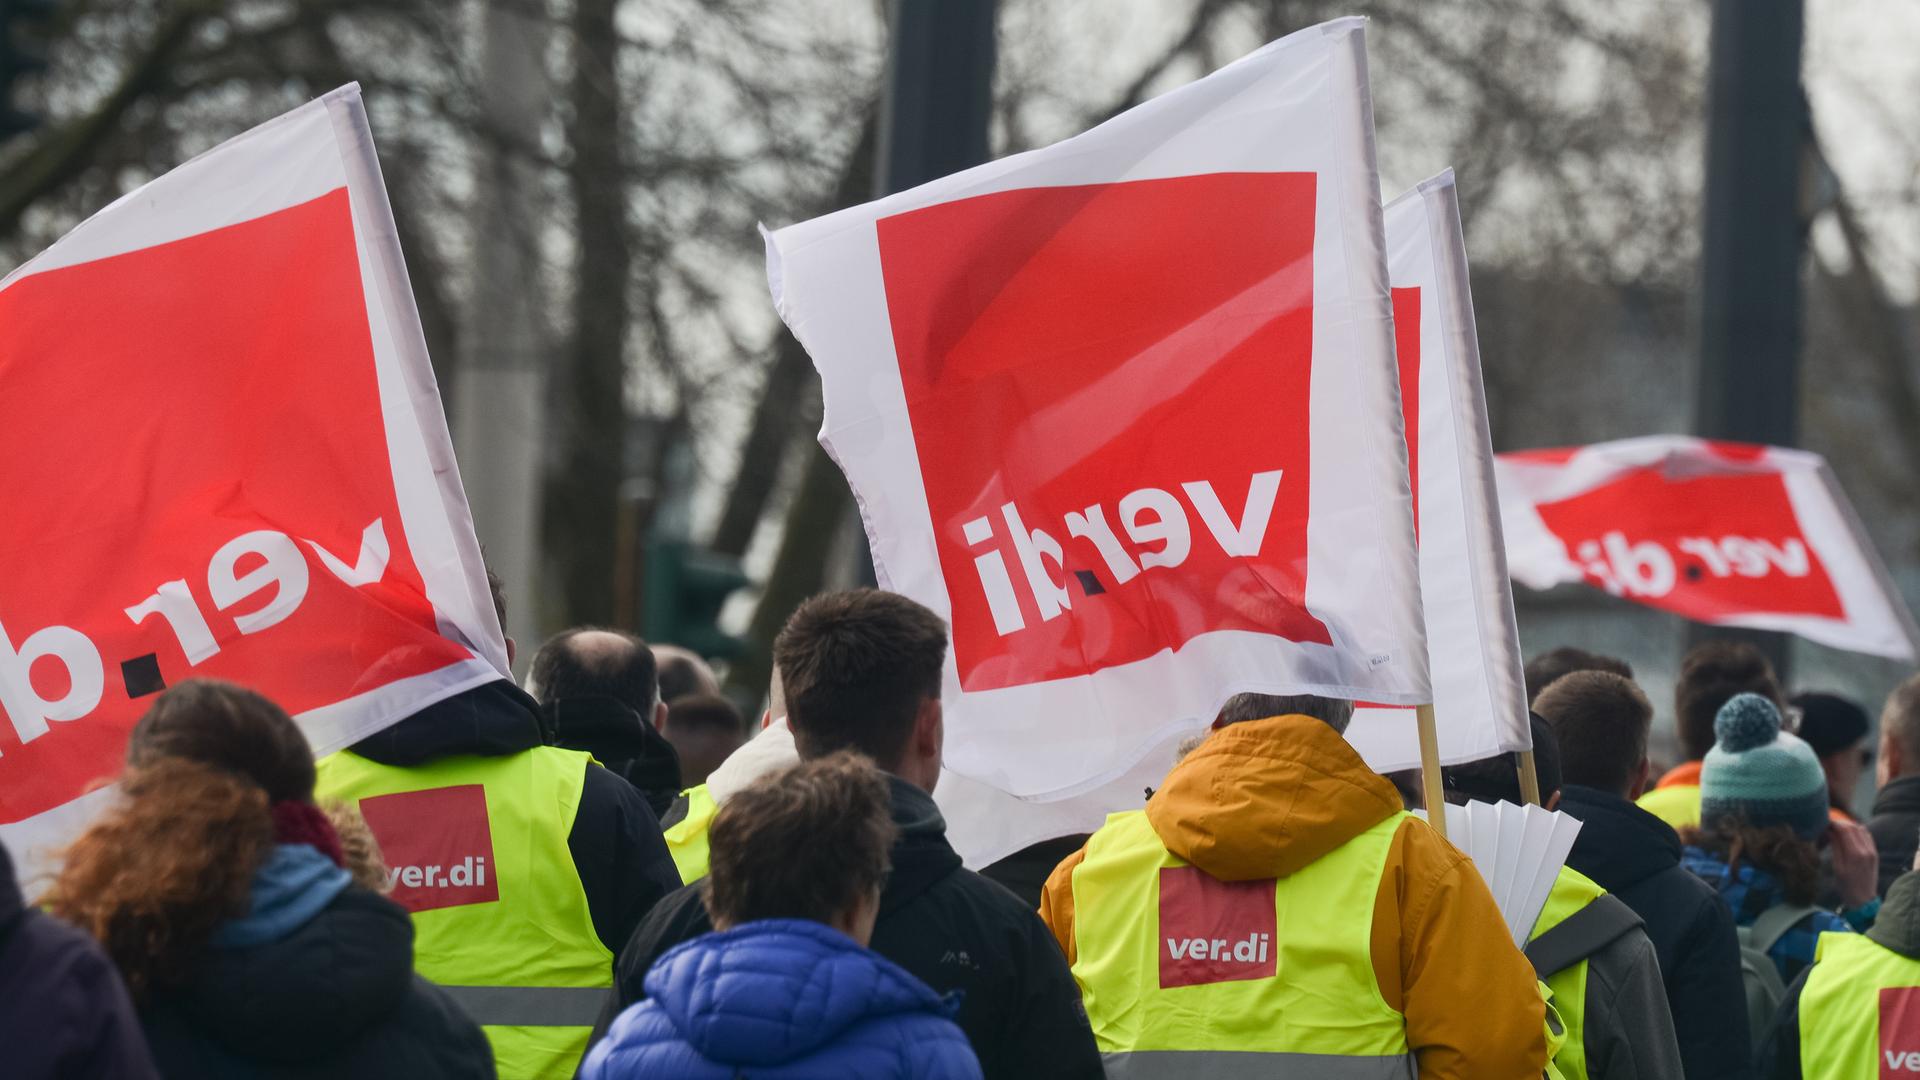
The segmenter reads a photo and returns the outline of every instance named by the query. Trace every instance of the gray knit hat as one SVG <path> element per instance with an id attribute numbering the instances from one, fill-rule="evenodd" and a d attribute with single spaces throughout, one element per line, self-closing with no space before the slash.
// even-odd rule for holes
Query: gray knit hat
<path id="1" fill-rule="evenodd" d="M 1798 736 L 1782 730 L 1781 714 L 1772 702 L 1759 694 L 1744 693 L 1731 698 L 1719 711 L 1715 720 L 1716 745 L 1706 754 L 1700 778 L 1702 825 L 1709 829 L 1734 817 L 1756 827 L 1786 824 L 1805 840 L 1821 837 L 1828 825 L 1828 797 L 1826 780 L 1817 754 Z"/>

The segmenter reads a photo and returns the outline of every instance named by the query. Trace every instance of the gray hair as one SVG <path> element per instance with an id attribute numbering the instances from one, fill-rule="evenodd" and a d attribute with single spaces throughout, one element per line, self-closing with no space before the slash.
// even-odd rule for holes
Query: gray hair
<path id="1" fill-rule="evenodd" d="M 1354 708 L 1352 701 L 1333 699 L 1312 695 L 1272 695 L 1252 693 L 1242 693 L 1231 697 L 1220 709 L 1214 725 L 1222 727 L 1237 723 L 1283 715 L 1305 715 L 1321 720 L 1343 736 L 1352 719 Z"/>

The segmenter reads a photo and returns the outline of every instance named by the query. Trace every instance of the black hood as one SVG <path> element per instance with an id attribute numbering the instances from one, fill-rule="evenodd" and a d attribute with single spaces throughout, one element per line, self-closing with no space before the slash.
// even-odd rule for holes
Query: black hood
<path id="1" fill-rule="evenodd" d="M 627 780 L 645 796 L 656 816 L 665 814 L 680 790 L 680 765 L 676 750 L 639 712 L 611 697 L 579 697 L 554 700 L 541 706 L 546 726 L 556 746 L 590 753 L 598 761 Z"/>
<path id="2" fill-rule="evenodd" d="M 1874 924 L 1866 935 L 1877 943 L 1910 958 L 1920 959 L 1920 872 L 1908 871 L 1895 880 L 1888 890 Z"/>
<path id="3" fill-rule="evenodd" d="M 1584 822 L 1567 861 L 1609 892 L 1620 892 L 1660 872 L 1679 865 L 1682 847 L 1675 831 L 1663 821 L 1620 796 L 1579 785 L 1565 785 L 1557 808 Z"/>
<path id="4" fill-rule="evenodd" d="M 945 837 L 945 821 L 929 793 L 898 777 L 888 775 L 891 803 L 891 816 L 900 833 L 891 851 L 892 870 L 882 893 L 879 914 L 882 918 L 916 898 L 961 867 L 962 861 Z"/>
<path id="5" fill-rule="evenodd" d="M 363 757 L 390 766 L 411 767 L 454 755 L 505 756 L 537 747 L 545 743 L 538 704 L 510 680 L 499 679 L 448 698 L 360 741 L 351 748 Z"/>
<path id="6" fill-rule="evenodd" d="M 1892 780 L 1876 794 L 1872 809 L 1872 817 L 1878 817 L 1894 814 L 1920 814 L 1920 776 L 1905 776 Z"/>
<path id="7" fill-rule="evenodd" d="M 413 982 L 413 928 L 405 910 L 367 890 L 348 888 L 315 918 L 282 939 L 244 949 L 207 948 L 186 984 L 158 993 L 154 1006 L 174 1011 L 196 1030 L 240 1058 L 262 1062 L 309 1062 L 335 1054 L 342 1044 L 390 1018 L 400 1008 Z"/>

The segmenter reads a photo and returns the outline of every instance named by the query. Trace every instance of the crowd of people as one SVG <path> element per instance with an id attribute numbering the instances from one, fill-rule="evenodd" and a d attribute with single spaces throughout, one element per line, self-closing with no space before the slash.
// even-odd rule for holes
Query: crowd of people
<path id="1" fill-rule="evenodd" d="M 504 680 L 455 695 L 316 762 L 296 722 L 265 696 L 227 683 L 188 681 L 160 693 L 131 734 L 116 792 L 30 903 L 0 848 L 0 1070 L 8 1077 L 1020 1077 L 1633 1078 L 1865 1077 L 1920 1064 L 1920 675 L 1900 685 L 1877 715 L 1830 693 L 1787 695 L 1763 653 L 1742 642 L 1712 641 L 1684 657 L 1673 709 L 1684 762 L 1656 771 L 1649 743 L 1655 708 L 1621 660 L 1560 648 L 1527 664 L 1540 801 L 1582 826 L 1524 942 L 1470 859 L 1420 819 L 1419 786 L 1374 773 L 1343 737 L 1354 704 L 1311 696 L 1234 695 L 1140 805 L 1120 807 L 1091 835 L 1055 838 L 977 873 L 962 866 L 932 795 L 941 771 L 947 626 L 919 603 L 889 592 L 856 589 L 809 599 L 777 637 L 770 705 L 753 732 L 698 656 L 606 629 L 572 629 L 538 648 L 524 689 Z M 1508 754 L 1444 770 L 1449 801 L 1522 801 L 1521 761 Z M 1870 766 L 1879 792 L 1864 823 L 1850 797 Z"/>

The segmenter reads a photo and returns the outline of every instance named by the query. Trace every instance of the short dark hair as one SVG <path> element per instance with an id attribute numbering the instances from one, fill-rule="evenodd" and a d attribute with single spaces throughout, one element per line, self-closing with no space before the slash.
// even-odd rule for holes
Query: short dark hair
<path id="1" fill-rule="evenodd" d="M 1640 763 L 1646 758 L 1653 706 L 1641 688 L 1632 680 L 1607 671 L 1577 671 L 1554 681 L 1534 702 L 1534 710 L 1549 723 L 1562 751 L 1563 780 L 1625 797 Z"/>
<path id="2" fill-rule="evenodd" d="M 1526 662 L 1524 670 L 1524 683 L 1529 702 L 1537 698 L 1547 687 L 1564 676 L 1581 671 L 1604 671 L 1629 679 L 1633 679 L 1633 669 L 1624 660 L 1570 646 L 1563 646 L 1535 656 Z"/>
<path id="3" fill-rule="evenodd" d="M 643 640 L 627 632 L 596 627 L 579 627 L 560 632 L 539 647 L 530 664 L 529 681 L 542 704 L 581 698 L 611 698 L 651 720 L 651 711 L 659 698 L 654 655 Z M 578 639 L 587 634 L 608 635 L 619 640 L 619 647 L 584 651 L 577 647 Z"/>
<path id="4" fill-rule="evenodd" d="M 720 929 L 769 918 L 796 918 L 828 923 L 882 887 L 890 868 L 890 852 L 898 831 L 891 818 L 889 788 L 884 778 L 864 756 L 844 751 L 800 762 L 765 776 L 722 803 L 709 828 L 710 868 L 702 893 L 711 918 Z"/>
<path id="5" fill-rule="evenodd" d="M 508 608 L 503 581 L 490 567 L 482 567 L 489 592 L 490 599 L 503 632 L 506 625 Z"/>
<path id="6" fill-rule="evenodd" d="M 698 693 L 677 697 L 668 702 L 668 725 L 674 732 L 703 731 L 719 732 L 740 736 L 745 735 L 745 721 L 742 713 L 730 700 L 721 695 Z"/>
<path id="7" fill-rule="evenodd" d="M 803 603 L 787 622 L 774 643 L 774 659 L 784 690 L 789 725 L 802 758 L 813 758 L 847 748 L 863 752 L 886 769 L 898 764 L 910 740 L 922 703 L 939 699 L 948 638 L 945 623 L 929 609 L 901 595 L 872 589 L 858 589 L 819 595 Z"/>
<path id="8" fill-rule="evenodd" d="M 1215 727 L 1285 715 L 1304 715 L 1321 720 L 1343 735 L 1353 716 L 1354 704 L 1350 701 L 1307 695 L 1272 695 L 1252 693 L 1242 693 L 1229 698 L 1219 711 L 1214 722 Z"/>
<path id="9" fill-rule="evenodd" d="M 1689 760 L 1703 759 L 1716 743 L 1714 722 L 1721 706 L 1738 694 L 1749 692 L 1765 697 L 1784 714 L 1786 710 L 1776 674 L 1765 654 L 1748 642 L 1733 640 L 1710 640 L 1695 647 L 1684 656 L 1675 690 L 1675 719 L 1680 742 Z"/>
<path id="10" fill-rule="evenodd" d="M 698 654 L 679 646 L 655 644 L 653 648 L 661 699 L 670 703 L 679 698 L 695 694 L 713 694 L 718 688 L 711 670 Z"/>
<path id="11" fill-rule="evenodd" d="M 1901 749 L 1902 776 L 1911 775 L 1920 769 L 1920 673 L 1906 679 L 1891 692 L 1884 705 L 1880 718 L 1881 731 Z"/>
<path id="12" fill-rule="evenodd" d="M 1443 771 L 1445 796 L 1449 802 L 1460 803 L 1473 801 L 1525 803 L 1519 780 L 1520 757 L 1517 753 L 1507 752 L 1459 765 L 1446 767 Z M 1552 729 L 1537 713 L 1530 716 L 1535 771 L 1541 797 L 1546 800 L 1562 788 L 1561 751 Z"/>

